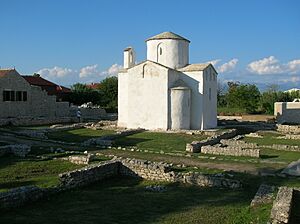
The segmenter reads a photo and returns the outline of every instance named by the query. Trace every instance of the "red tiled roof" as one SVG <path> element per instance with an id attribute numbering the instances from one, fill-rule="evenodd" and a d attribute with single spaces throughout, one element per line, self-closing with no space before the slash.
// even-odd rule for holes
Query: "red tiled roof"
<path id="1" fill-rule="evenodd" d="M 56 90 L 62 92 L 67 93 L 71 92 L 71 89 L 67 88 L 63 86 L 56 86 Z"/>
<path id="2" fill-rule="evenodd" d="M 49 81 L 42 78 L 43 77 L 33 76 L 22 76 L 29 84 L 39 86 L 57 86 L 57 85 Z"/>
<path id="3" fill-rule="evenodd" d="M 99 83 L 93 83 L 89 84 L 86 84 L 87 87 L 91 89 L 98 89 L 99 88 L 101 84 Z"/>
<path id="4" fill-rule="evenodd" d="M 4 77 L 10 74 L 16 73 L 19 74 L 15 69 L 0 69 L 0 77 Z"/>

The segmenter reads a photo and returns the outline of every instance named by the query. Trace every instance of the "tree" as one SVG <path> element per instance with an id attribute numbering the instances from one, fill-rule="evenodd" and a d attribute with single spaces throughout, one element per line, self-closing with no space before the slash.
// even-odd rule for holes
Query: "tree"
<path id="1" fill-rule="evenodd" d="M 217 102 L 219 107 L 223 107 L 226 106 L 226 101 L 225 97 L 226 91 L 226 87 L 223 83 L 219 82 L 217 84 Z"/>
<path id="2" fill-rule="evenodd" d="M 102 95 L 101 101 L 100 105 L 104 107 L 111 110 L 115 111 L 117 110 L 118 96 L 118 81 L 117 77 L 113 76 L 111 77 L 109 77 L 101 81 L 100 86 L 99 84 L 99 89 Z"/>
<path id="3" fill-rule="evenodd" d="M 227 106 L 239 108 L 244 110 L 248 113 L 252 113 L 256 112 L 259 104 L 260 94 L 259 90 L 258 89 L 255 85 L 249 84 L 241 84 L 237 82 L 228 82 L 228 91 L 226 95 Z"/>
<path id="4" fill-rule="evenodd" d="M 70 96 L 70 102 L 75 104 L 76 105 L 80 105 L 84 103 L 91 102 L 96 105 L 98 104 L 102 97 L 101 93 L 92 89 L 88 88 L 85 84 L 79 83 L 77 83 L 71 86 L 71 88 L 72 92 Z"/>

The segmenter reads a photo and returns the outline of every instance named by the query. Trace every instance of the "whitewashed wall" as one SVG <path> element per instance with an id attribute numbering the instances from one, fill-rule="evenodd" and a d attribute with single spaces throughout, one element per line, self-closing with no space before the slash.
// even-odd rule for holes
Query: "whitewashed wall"
<path id="1" fill-rule="evenodd" d="M 187 41 L 181 40 L 167 39 L 163 39 L 165 40 L 151 40 L 147 41 L 147 60 L 153 61 L 174 69 L 179 68 L 181 68 L 185 66 L 189 63 L 189 44 Z M 160 53 L 160 49 L 161 47 L 161 51 Z"/>
<path id="2" fill-rule="evenodd" d="M 119 125 L 131 128 L 162 129 L 166 130 L 168 127 L 168 87 L 167 83 L 168 77 L 168 69 L 162 66 L 159 66 L 151 62 L 147 61 L 128 70 L 128 74 L 120 73 L 119 76 L 119 102 L 118 106 L 119 110 Z"/>

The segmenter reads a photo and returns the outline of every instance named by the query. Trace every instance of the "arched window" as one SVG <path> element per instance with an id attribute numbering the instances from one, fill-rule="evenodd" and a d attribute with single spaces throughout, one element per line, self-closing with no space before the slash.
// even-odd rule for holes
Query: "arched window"
<path id="1" fill-rule="evenodd" d="M 209 88 L 209 100 L 211 100 L 211 88 Z"/>
<path id="2" fill-rule="evenodd" d="M 162 43 L 159 43 L 157 46 L 157 62 L 161 61 L 159 59 L 162 55 L 163 52 L 162 47 Z"/>

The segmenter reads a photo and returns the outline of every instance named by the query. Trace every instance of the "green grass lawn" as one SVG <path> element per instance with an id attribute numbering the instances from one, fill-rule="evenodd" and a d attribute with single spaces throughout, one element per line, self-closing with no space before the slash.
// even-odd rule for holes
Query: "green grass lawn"
<path id="1" fill-rule="evenodd" d="M 66 161 L 58 160 L 42 160 L 35 158 L 18 158 L 14 156 L 10 155 L 11 156 L 0 157 L 0 191 L 4 191 L 13 188 L 28 185 L 35 185 L 41 187 L 46 187 L 53 186 L 58 184 L 58 174 L 61 173 L 72 170 L 82 167 L 82 165 L 76 165 Z"/>
<path id="2" fill-rule="evenodd" d="M 249 204 L 255 193 L 258 186 L 254 186 L 241 190 L 233 190 L 210 188 L 202 188 L 179 184 L 171 184 L 148 181 L 143 181 L 127 177 L 118 177 L 94 184 L 84 188 L 62 193 L 53 197 L 48 200 L 40 201 L 22 208 L 9 210 L 1 212 L 0 223 L 50 223 L 82 224 L 101 223 L 116 223 L 120 224 L 135 223 L 143 224 L 150 223 L 172 224 L 191 223 L 211 224 L 242 223 L 266 223 L 269 217 L 271 205 L 270 204 L 253 209 L 249 209 Z M 164 192 L 151 192 L 145 190 L 145 186 L 155 184 L 165 185 L 167 190 Z"/>
<path id="3" fill-rule="evenodd" d="M 62 141 L 69 142 L 82 142 L 91 138 L 99 137 L 112 134 L 116 132 L 112 130 L 94 130 L 86 128 L 81 128 L 79 129 L 70 130 L 62 131 L 50 132 L 48 135 L 49 139 Z"/>
<path id="4" fill-rule="evenodd" d="M 270 145 L 277 144 L 292 145 L 296 145 L 300 146 L 300 140 L 281 139 L 278 139 L 275 137 L 282 136 L 280 133 L 268 132 L 259 132 L 259 134 L 263 136 L 263 138 L 249 137 L 245 137 L 243 140 L 250 143 L 256 143 L 260 145 Z"/>
<path id="5" fill-rule="evenodd" d="M 286 151 L 275 150 L 269 149 L 261 149 L 261 159 L 264 160 L 280 161 L 283 162 L 290 163 L 293 161 L 300 159 L 300 152 Z"/>
<path id="6" fill-rule="evenodd" d="M 131 146 L 136 146 L 140 149 L 145 150 L 157 151 L 172 152 L 181 152 L 181 153 L 185 152 L 185 148 L 187 143 L 191 143 L 193 141 L 199 141 L 207 138 L 207 136 L 201 135 L 192 135 L 181 133 L 172 133 L 150 132 L 143 132 L 127 136 L 118 138 L 115 142 L 115 146 L 120 146 L 124 147 Z"/>

